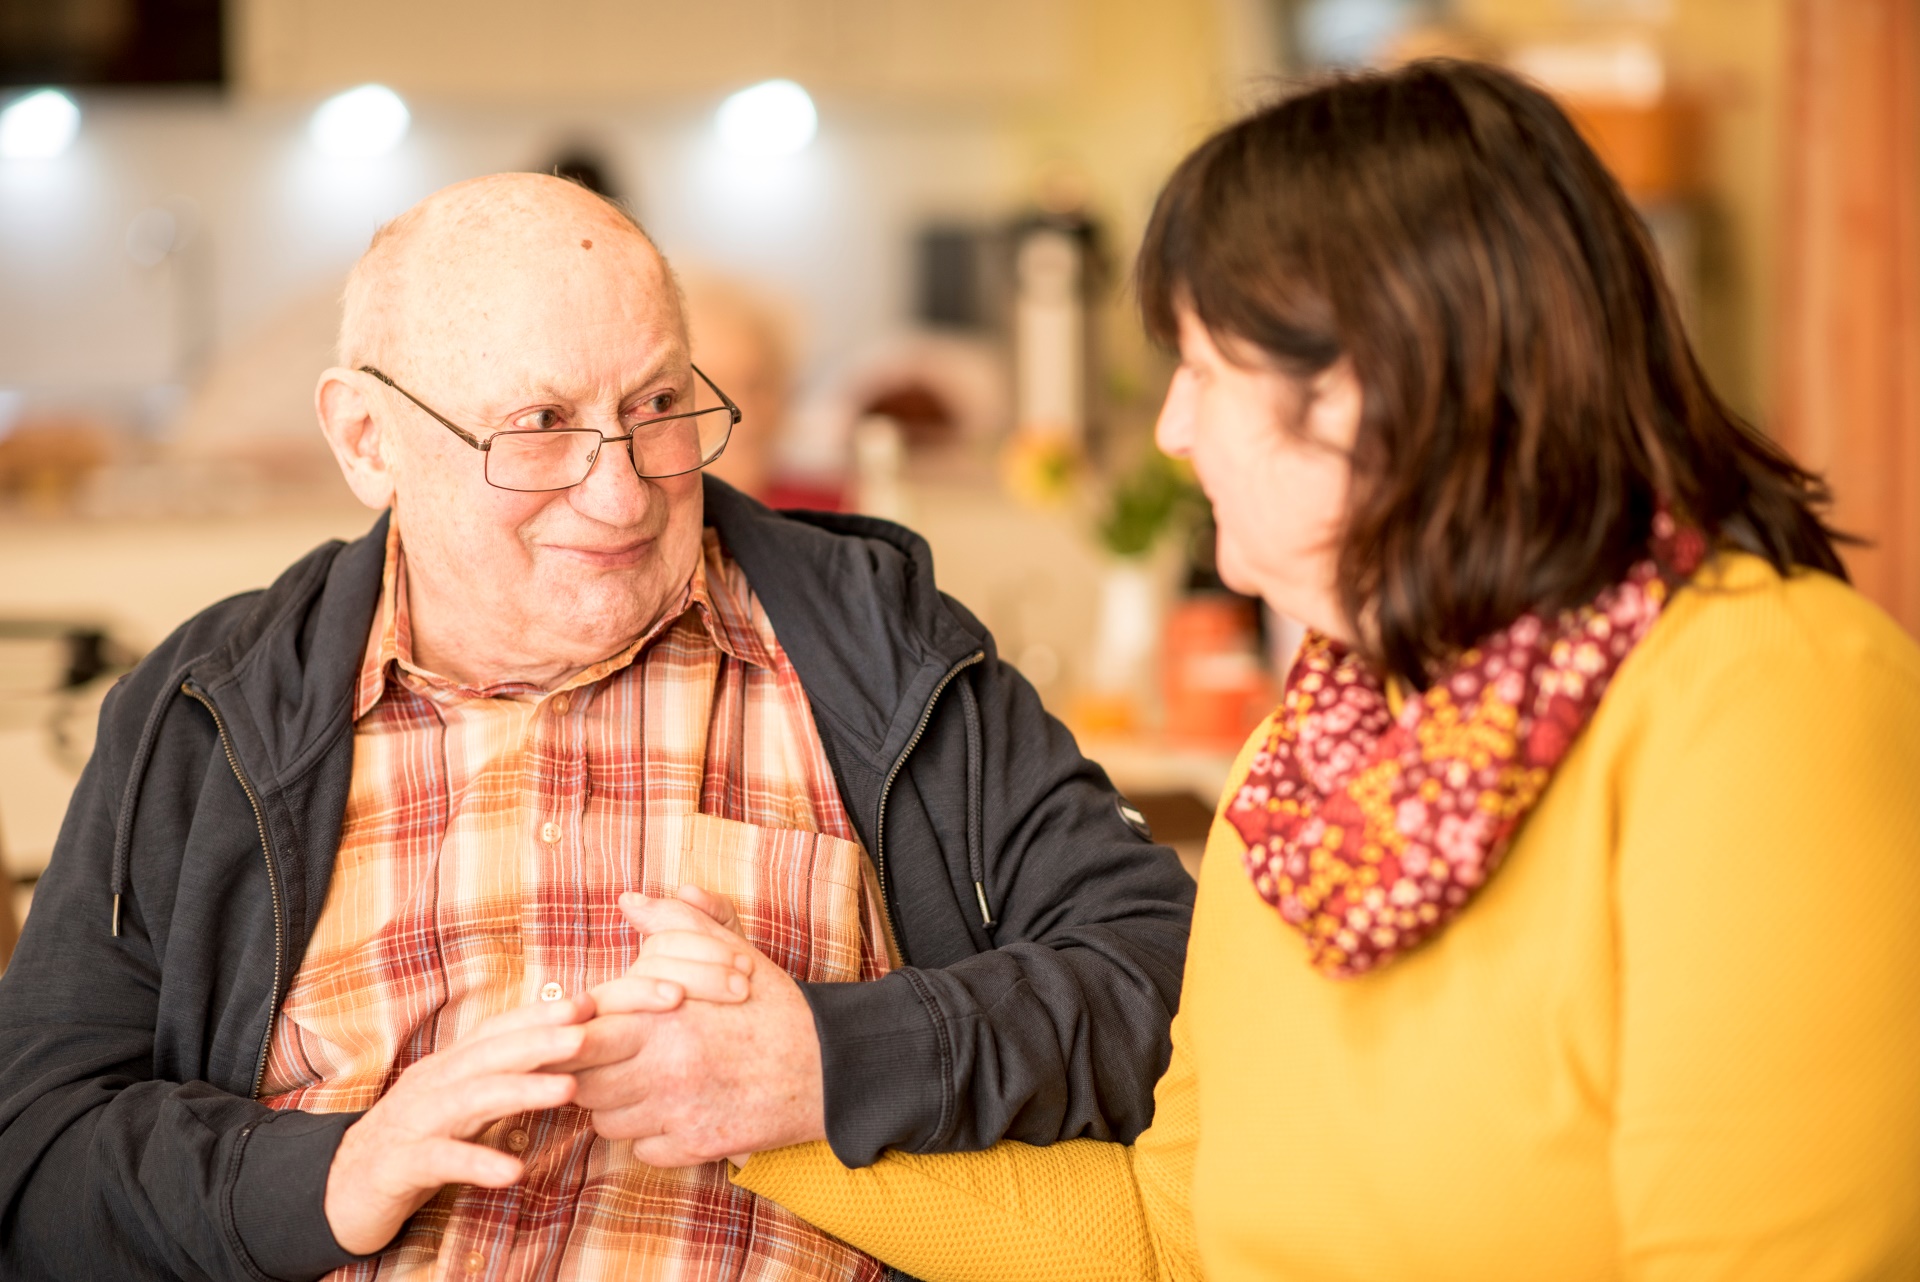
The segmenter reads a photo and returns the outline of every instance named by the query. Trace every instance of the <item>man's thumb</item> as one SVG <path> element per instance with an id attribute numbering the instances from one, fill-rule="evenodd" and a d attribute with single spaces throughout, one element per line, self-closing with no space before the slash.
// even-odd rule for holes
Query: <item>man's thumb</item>
<path id="1" fill-rule="evenodd" d="M 702 887 L 689 883 L 680 886 L 675 893 L 678 899 L 709 917 L 728 930 L 739 932 L 740 924 L 729 900 Z"/>
<path id="2" fill-rule="evenodd" d="M 692 887 L 682 887 L 677 898 L 664 898 L 644 895 L 638 892 L 627 892 L 621 895 L 618 902 L 623 913 L 634 927 L 643 935 L 670 930 L 683 930 L 712 933 L 718 930 L 737 931 L 736 920 L 729 904 L 723 899 Z M 690 889 L 703 897 L 697 900 L 689 898 Z M 716 907 L 725 917 L 715 915 Z"/>
<path id="3" fill-rule="evenodd" d="M 618 906 L 625 917 L 643 935 L 672 928 L 672 923 L 663 920 L 662 908 L 674 902 L 638 892 L 629 891 L 618 896 Z"/>

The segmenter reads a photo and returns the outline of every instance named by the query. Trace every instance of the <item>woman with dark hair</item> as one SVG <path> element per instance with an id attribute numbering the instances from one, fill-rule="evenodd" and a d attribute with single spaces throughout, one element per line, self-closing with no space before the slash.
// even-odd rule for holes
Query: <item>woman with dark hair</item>
<path id="1" fill-rule="evenodd" d="M 1182 356 L 1157 431 L 1163 449 L 1190 459 L 1216 513 L 1222 577 L 1310 627 L 1278 708 L 1247 744 L 1221 803 L 1203 870 L 1183 1002 L 1153 1127 L 1130 1147 L 1092 1141 L 934 1158 L 901 1155 L 849 1172 L 818 1146 L 753 1156 L 739 1181 L 911 1273 L 927 1279 L 1095 1277 L 1853 1279 L 1920 1276 L 1920 648 L 1846 585 L 1819 483 L 1729 413 L 1701 376 L 1643 230 L 1614 182 L 1550 99 L 1500 70 L 1439 61 L 1332 83 L 1231 125 L 1183 162 L 1158 201 L 1138 267 L 1147 324 Z"/>

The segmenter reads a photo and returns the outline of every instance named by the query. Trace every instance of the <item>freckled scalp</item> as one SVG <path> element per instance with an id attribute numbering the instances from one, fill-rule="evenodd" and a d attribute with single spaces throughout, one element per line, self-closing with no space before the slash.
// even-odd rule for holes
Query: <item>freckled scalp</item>
<path id="1" fill-rule="evenodd" d="M 663 290 L 670 296 L 675 321 L 684 336 L 684 314 L 678 282 L 646 232 L 623 208 L 569 180 L 535 173 L 507 173 L 469 180 L 438 191 L 379 228 L 350 274 L 344 293 L 337 356 L 342 366 L 375 365 L 392 374 L 419 354 L 462 342 L 462 329 L 471 319 L 487 320 L 510 278 L 574 273 L 590 262 L 592 272 L 630 276 L 635 288 L 649 295 Z"/>

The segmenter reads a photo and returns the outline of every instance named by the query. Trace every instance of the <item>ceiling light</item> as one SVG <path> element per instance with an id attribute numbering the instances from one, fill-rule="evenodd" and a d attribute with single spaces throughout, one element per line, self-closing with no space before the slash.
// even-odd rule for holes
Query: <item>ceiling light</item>
<path id="1" fill-rule="evenodd" d="M 0 156 L 12 159 L 57 157 L 71 145 L 79 129 L 80 111 L 71 98 L 58 89 L 43 89 L 22 96 L 0 111 Z"/>
<path id="2" fill-rule="evenodd" d="M 765 81 L 734 93 L 720 105 L 716 122 L 721 140 L 729 150 L 748 156 L 777 156 L 795 153 L 806 147 L 817 131 L 818 116 L 812 99 L 800 85 L 787 79 Z"/>
<path id="3" fill-rule="evenodd" d="M 309 133 L 317 148 L 327 155 L 339 157 L 370 157 L 382 155 L 394 149 L 406 135 L 410 124 L 410 113 L 403 100 L 392 89 L 376 84 L 367 84 L 343 92 L 327 100 L 316 109 L 310 123 Z"/>

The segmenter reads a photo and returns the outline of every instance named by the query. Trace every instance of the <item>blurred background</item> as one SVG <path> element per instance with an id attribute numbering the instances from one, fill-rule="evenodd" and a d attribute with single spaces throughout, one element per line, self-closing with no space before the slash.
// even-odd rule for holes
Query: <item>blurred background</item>
<path id="1" fill-rule="evenodd" d="M 497 170 L 559 171 L 623 201 L 648 228 L 686 283 L 697 359 L 747 412 L 720 472 L 778 505 L 857 509 L 908 521 L 929 537 L 943 583 L 994 628 L 1003 649 L 1184 852 L 1194 855 L 1233 748 L 1266 707 L 1294 635 L 1212 578 L 1207 514 L 1188 477 L 1151 451 L 1151 424 L 1171 366 L 1140 334 L 1125 275 L 1158 185 L 1183 153 L 1230 117 L 1322 71 L 1441 54 L 1500 60 L 1537 79 L 1565 102 L 1645 214 L 1710 373 L 1727 400 L 1835 482 L 1841 524 L 1871 540 L 1852 560 L 1859 583 L 1910 629 L 1920 629 L 1920 0 L 704 0 L 0 0 L 0 868 L 29 903 L 111 677 L 198 607 L 267 581 L 313 543 L 366 528 L 313 426 L 311 388 L 329 358 L 343 277 L 378 225 L 445 183 Z"/>

